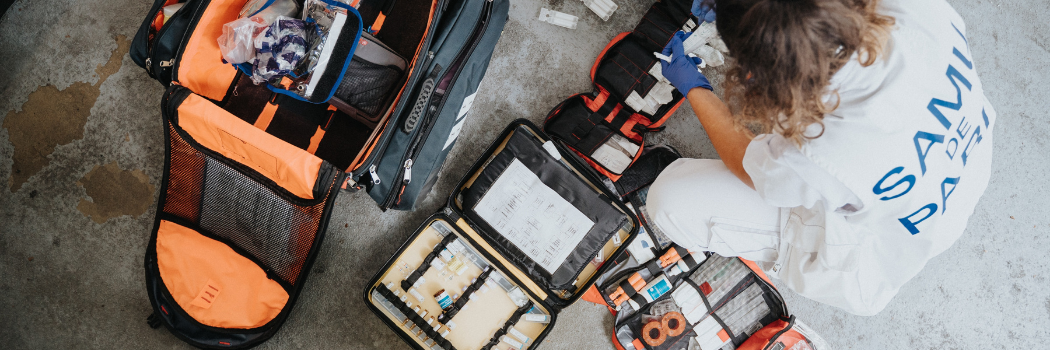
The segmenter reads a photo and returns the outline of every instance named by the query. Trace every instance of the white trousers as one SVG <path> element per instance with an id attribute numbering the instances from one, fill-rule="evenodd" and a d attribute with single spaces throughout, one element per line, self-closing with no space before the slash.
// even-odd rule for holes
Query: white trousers
<path id="1" fill-rule="evenodd" d="M 682 159 L 676 161 L 667 167 L 651 185 L 646 202 L 646 210 L 656 228 L 676 243 L 692 251 L 710 251 L 726 257 L 738 256 L 759 263 L 765 270 L 769 270 L 777 259 L 780 243 L 781 208 L 767 205 L 756 191 L 745 184 L 730 171 L 720 159 Z"/>

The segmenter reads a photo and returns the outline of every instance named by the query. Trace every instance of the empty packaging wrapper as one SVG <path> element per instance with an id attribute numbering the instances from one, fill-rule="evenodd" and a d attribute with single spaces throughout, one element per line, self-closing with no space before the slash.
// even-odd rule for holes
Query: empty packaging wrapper
<path id="1" fill-rule="evenodd" d="M 542 8 L 538 20 L 571 29 L 575 29 L 578 22 L 578 17 L 564 13 L 544 8 Z"/>

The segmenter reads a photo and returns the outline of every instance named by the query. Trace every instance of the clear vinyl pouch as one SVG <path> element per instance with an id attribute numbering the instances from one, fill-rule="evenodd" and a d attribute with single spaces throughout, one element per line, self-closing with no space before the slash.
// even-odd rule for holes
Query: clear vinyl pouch
<path id="1" fill-rule="evenodd" d="M 363 29 L 361 16 L 355 8 L 347 4 L 331 0 L 307 0 L 304 4 L 302 15 L 303 30 L 302 39 L 305 43 L 305 51 L 303 57 L 296 62 L 286 75 L 268 80 L 266 85 L 271 91 L 287 95 L 296 99 L 314 103 L 326 103 L 333 96 L 349 66 Z M 238 68 L 248 75 L 253 75 L 253 70 L 258 69 L 249 64 L 238 64 Z M 256 49 L 261 48 L 257 37 Z"/>

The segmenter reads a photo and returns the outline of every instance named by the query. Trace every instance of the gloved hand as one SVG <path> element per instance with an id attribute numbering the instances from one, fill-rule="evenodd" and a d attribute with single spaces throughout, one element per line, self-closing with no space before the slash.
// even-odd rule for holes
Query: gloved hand
<path id="1" fill-rule="evenodd" d="M 698 87 L 714 91 L 707 78 L 698 70 L 697 65 L 701 63 L 701 59 L 696 57 L 690 57 L 684 52 L 683 41 L 692 33 L 688 33 L 677 31 L 668 44 L 663 50 L 661 54 L 671 57 L 670 63 L 661 59 L 662 71 L 663 76 L 683 95 L 687 95 L 690 90 Z"/>
<path id="2" fill-rule="evenodd" d="M 701 23 L 708 22 L 714 22 L 716 19 L 715 9 L 713 3 L 708 0 L 694 0 L 691 7 L 691 13 L 699 19 Z"/>

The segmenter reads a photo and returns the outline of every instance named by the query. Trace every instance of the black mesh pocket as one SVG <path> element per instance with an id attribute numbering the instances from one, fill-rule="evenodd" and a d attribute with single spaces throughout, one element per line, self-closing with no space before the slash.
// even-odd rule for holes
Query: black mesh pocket
<path id="1" fill-rule="evenodd" d="M 323 203 L 307 207 L 301 207 L 281 198 L 271 190 L 225 164 L 207 158 L 199 223 L 202 228 L 229 241 L 249 254 L 288 283 L 295 284 L 312 246 L 322 217 Z"/>
<path id="2" fill-rule="evenodd" d="M 389 104 L 394 93 L 395 86 L 400 80 L 403 72 L 395 67 L 379 65 L 354 58 L 348 67 L 343 79 L 340 83 L 334 96 L 351 106 L 370 116 L 378 116 Z"/>

